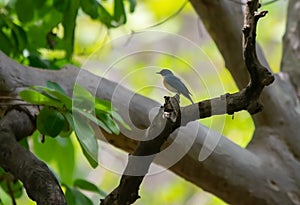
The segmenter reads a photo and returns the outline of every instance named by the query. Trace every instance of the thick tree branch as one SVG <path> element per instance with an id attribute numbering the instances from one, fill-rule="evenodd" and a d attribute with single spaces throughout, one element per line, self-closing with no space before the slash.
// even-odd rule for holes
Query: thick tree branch
<path id="1" fill-rule="evenodd" d="M 18 143 L 16 139 L 21 139 L 30 135 L 35 129 L 35 123 L 29 115 L 28 113 L 18 109 L 12 109 L 7 112 L 0 122 L 0 166 L 11 173 L 16 177 L 21 180 L 25 187 L 29 197 L 33 200 L 37 202 L 38 205 L 62 205 L 66 204 L 63 193 L 57 180 L 45 163 L 37 159 L 33 154 Z"/>
<path id="2" fill-rule="evenodd" d="M 252 159 L 253 166 L 258 168 L 260 163 L 258 159 L 249 152 L 238 147 L 224 138 L 220 138 L 220 143 L 216 145 L 217 152 L 212 154 L 213 157 L 206 159 L 205 163 L 199 162 L 199 154 L 202 149 L 206 149 L 204 138 L 209 133 L 209 137 L 214 138 L 212 133 L 207 129 L 197 123 L 196 128 L 194 124 L 189 130 L 183 130 L 183 135 L 186 136 L 186 141 L 194 138 L 190 135 L 198 135 L 190 152 L 171 169 L 188 180 L 205 189 L 222 197 L 228 201 L 236 202 L 241 193 L 248 194 L 249 187 L 245 186 L 244 190 L 240 189 L 234 196 L 222 196 L 229 188 L 234 188 L 242 186 L 243 182 L 248 180 L 247 177 L 252 177 L 253 175 L 244 176 L 244 172 L 248 169 L 246 165 L 243 161 L 245 159 Z M 9 87 L 6 83 L 1 87 L 3 91 L 10 92 L 10 93 L 16 89 L 33 85 L 43 85 L 49 80 L 57 82 L 67 91 L 69 95 L 72 95 L 73 87 L 79 72 L 77 68 L 70 66 L 60 71 L 48 71 L 25 67 L 14 62 L 9 59 L 2 54 L 0 57 L 0 76 L 3 78 L 7 77 L 8 81 L 1 81 L 9 83 Z M 159 104 L 151 100 L 137 94 L 133 94 L 128 90 L 119 86 L 118 96 L 121 102 L 127 96 L 134 96 L 131 100 L 129 110 L 131 119 L 135 126 L 141 128 L 145 128 L 149 126 L 150 122 L 148 118 L 148 114 L 153 107 L 159 106 Z M 93 75 L 86 71 L 81 71 L 79 83 L 93 91 L 97 90 L 96 96 L 100 98 L 111 100 L 114 92 L 118 84 Z M 117 145 L 123 149 L 130 150 L 134 148 L 136 142 L 132 141 L 122 135 L 120 136 L 110 136 L 109 141 Z M 215 170 L 215 165 L 224 164 L 232 164 L 231 176 L 224 172 L 220 171 L 213 172 L 210 170 Z M 208 115 L 214 114 L 209 106 L 213 105 L 221 99 L 221 103 L 225 102 L 222 97 L 210 102 L 202 103 L 204 110 L 207 106 Z M 182 115 L 189 116 L 188 112 L 192 109 L 183 108 Z M 158 162 L 163 165 L 168 166 L 168 162 L 163 161 Z M 266 176 L 262 175 L 260 176 L 254 176 L 259 180 Z M 101 90 L 94 87 L 100 82 Z M 218 113 L 225 113 L 226 109 L 221 108 L 222 111 L 218 111 Z M 186 145 L 178 144 L 179 150 Z M 194 119 L 187 117 L 186 123 Z M 218 179 L 218 183 L 211 183 L 214 179 Z M 194 109 L 199 109 L 197 106 L 193 106 Z M 240 179 L 232 176 L 241 176 Z M 231 100 L 226 100 L 230 105 Z M 238 105 L 238 102 L 231 105 Z M 200 119 L 198 115 L 195 119 Z M 222 186 L 225 182 L 227 186 Z M 246 109 L 245 104 L 241 103 Z"/>
<path id="3" fill-rule="evenodd" d="M 297 92 L 297 94 L 300 98 L 300 67 L 299 69 L 300 61 L 300 4 L 298 0 L 291 0 L 289 1 L 288 12 L 286 30 L 283 39 L 283 47 L 281 67 L 281 71 L 288 72 L 290 77 Z"/>
<path id="4" fill-rule="evenodd" d="M 234 79 L 239 88 L 241 89 L 245 87 L 249 81 L 249 76 L 247 71 L 243 60 L 242 43 L 242 37 L 241 30 L 243 23 L 243 14 L 241 5 L 236 3 L 232 1 L 216 0 L 213 1 L 209 0 L 189 0 L 197 13 L 201 19 L 211 37 L 212 37 L 224 59 L 226 68 L 228 68 Z"/>
<path id="5" fill-rule="evenodd" d="M 296 179 L 298 162 L 289 151 L 290 147 L 282 144 L 277 136 L 283 133 L 278 133 L 266 132 L 266 129 L 257 129 L 256 133 L 259 133 L 259 139 L 265 139 L 272 134 L 273 146 L 269 148 L 264 146 L 270 141 L 264 141 L 255 144 L 262 146 L 251 147 L 252 152 L 242 149 L 223 137 L 219 139 L 217 134 L 209 130 L 198 124 L 188 123 L 188 129 L 181 128 L 184 138 L 186 142 L 193 139 L 193 135 L 197 135 L 191 150 L 174 166 L 169 169 L 195 184 L 221 197 L 225 200 L 233 204 L 292 204 L 293 196 L 297 196 L 297 185 L 290 178 Z M 9 92 L 20 87 L 26 87 L 32 85 L 44 85 L 47 80 L 56 81 L 66 89 L 70 96 L 79 70 L 71 66 L 58 72 L 37 70 L 36 69 L 24 67 L 8 59 L 0 53 L 0 78 L 4 78 L 0 87 L 4 91 Z M 151 109 L 158 106 L 158 103 L 137 94 L 130 101 L 129 111 L 131 119 L 137 127 L 142 128 L 148 127 L 150 123 L 148 116 Z M 97 91 L 96 96 L 102 98 L 110 100 L 116 88 L 117 84 L 107 80 L 95 76 L 87 72 L 83 72 L 83 76 L 82 81 L 87 87 Z M 272 103 L 267 106 L 268 113 L 262 122 L 267 123 L 271 122 L 278 127 L 282 126 L 282 119 L 290 119 L 291 114 L 289 110 L 284 116 L 281 108 L 274 102 L 278 101 L 274 96 L 265 94 L 265 98 L 272 98 Z M 116 136 L 109 135 L 109 141 L 125 150 L 134 150 L 136 142 L 127 138 L 124 135 Z M 199 161 L 199 156 L 202 151 L 207 149 L 205 141 L 205 135 L 209 139 L 219 140 L 211 156 L 204 161 Z M 121 99 L 132 94 L 129 90 L 122 88 L 118 93 Z M 198 110 L 197 106 L 190 106 L 183 109 L 182 117 L 191 108 Z M 295 119 L 295 126 L 290 124 L 285 123 L 286 128 L 298 126 Z M 184 149 L 185 143 L 178 143 L 178 149 Z M 101 89 L 98 90 L 95 86 L 101 79 Z M 281 84 L 271 88 L 272 92 L 276 89 L 281 88 Z M 158 162 L 168 168 L 168 163 L 165 161 Z M 175 139 L 177 131 L 171 135 L 171 139 Z M 225 41 L 235 44 L 235 41 L 227 40 Z M 236 71 L 239 72 L 240 67 L 236 67 Z M 227 7 L 229 13 L 231 7 Z M 274 118 L 274 114 L 280 118 Z M 167 143 L 173 143 L 169 139 Z M 275 157 L 281 154 L 279 159 Z M 213 16 L 209 18 L 217 19 Z M 227 55 L 230 61 L 230 55 Z M 289 170 L 285 167 L 292 168 Z M 295 144 L 299 143 L 295 140 Z M 258 188 L 257 184 L 261 184 Z M 270 157 L 267 156 L 271 153 Z"/>
<path id="6" fill-rule="evenodd" d="M 218 0 L 214 1 L 202 0 L 190 0 L 195 10 L 200 17 L 224 58 L 225 64 L 231 73 L 239 88 L 242 88 L 248 82 L 246 68 L 242 55 L 242 33 L 238 32 L 242 25 L 242 13 L 241 6 L 231 1 L 226 1 Z M 299 108 L 299 104 L 296 93 L 289 79 L 280 74 L 276 78 L 275 83 L 265 88 L 262 93 L 260 98 L 262 103 L 266 105 L 263 111 L 257 114 L 252 116 L 256 128 L 264 133 L 270 129 L 275 129 L 280 132 L 280 130 L 298 130 L 300 122 L 298 111 Z M 300 152 L 298 148 L 300 144 L 300 138 L 296 135 L 291 135 L 287 136 L 282 132 L 283 136 L 279 135 L 277 136 L 282 138 L 282 142 L 287 141 L 292 151 L 296 156 L 300 156 Z M 260 140 L 263 138 L 268 138 L 268 135 L 260 134 L 260 132 L 255 132 L 250 144 L 252 149 L 253 145 L 259 147 L 267 142 Z M 295 13 L 288 16 L 296 16 L 300 12 L 295 12 L 298 7 L 294 6 L 299 2 L 296 0 L 291 0 L 289 8 L 289 13 Z M 261 50 L 257 45 L 257 55 L 262 65 L 269 67 Z M 294 23 L 292 23 L 294 30 L 292 31 L 297 31 Z M 297 20 L 289 18 L 289 21 L 295 22 Z M 293 40 L 290 45 L 296 45 Z M 293 109 L 286 109 L 287 105 Z M 288 124 L 284 122 L 294 122 Z M 292 62 L 287 59 L 286 62 Z"/>
<path id="7" fill-rule="evenodd" d="M 256 12 L 259 6 L 258 1 L 248 1 L 245 14 L 245 21 L 243 30 L 244 34 L 244 52 L 245 64 L 250 75 L 251 81 L 247 87 L 234 95 L 227 94 L 224 98 L 220 100 L 217 98 L 213 100 L 217 106 L 222 108 L 222 102 L 224 105 L 224 100 L 228 100 L 232 103 L 230 104 L 226 102 L 226 108 L 229 108 L 231 114 L 236 111 L 237 107 L 243 109 L 247 109 L 252 115 L 260 111 L 261 111 L 262 105 L 258 103 L 258 99 L 263 88 L 274 81 L 274 77 L 266 68 L 262 66 L 257 58 L 256 51 L 256 43 L 255 39 L 256 35 L 256 25 L 259 18 L 264 16 L 266 13 L 265 11 L 257 13 Z M 146 164 L 143 162 L 132 163 L 131 158 L 130 158 L 119 186 L 107 197 L 103 200 L 101 204 L 110 204 L 123 205 L 133 203 L 138 197 L 138 189 L 143 177 L 139 176 L 129 176 L 125 174 L 128 169 L 143 169 L 143 176 L 146 174 L 152 160 L 153 160 L 153 155 Z M 217 108 L 218 112 L 212 113 L 211 100 L 203 101 L 198 103 L 200 114 L 199 118 L 209 117 L 213 114 L 223 114 L 229 111 Z M 145 151 L 148 144 L 153 145 L 152 140 L 150 141 L 142 141 L 138 146 L 133 155 L 142 156 L 138 154 L 141 150 L 146 155 Z M 266 202 L 257 195 L 254 197 L 249 197 L 246 203 L 253 204 L 265 204 Z M 157 115 L 150 126 L 150 130 L 156 130 L 160 127 L 154 124 L 162 124 L 158 122 L 162 119 L 161 115 Z M 240 191 L 238 196 L 234 200 L 235 203 L 239 203 L 239 197 L 245 198 L 249 193 L 246 189 L 244 193 Z M 156 148 L 152 147 L 155 153 L 160 150 L 162 143 L 159 143 Z M 223 190 L 218 194 L 226 193 L 223 186 L 222 188 L 216 188 Z M 162 137 L 165 138 L 172 132 L 163 133 L 168 135 Z M 217 179 L 223 182 L 223 177 Z M 127 191 L 133 188 L 134 192 Z M 188 120 L 181 124 L 182 127 Z M 160 140 L 162 136 L 160 135 L 157 140 Z M 234 186 L 232 183 L 226 186 Z M 226 200 L 227 196 L 223 194 L 223 196 Z M 126 196 L 128 197 L 122 197 L 122 193 Z M 166 128 L 168 127 L 168 122 Z"/>
<path id="8" fill-rule="evenodd" d="M 238 87 L 241 89 L 245 87 L 249 81 L 249 75 L 245 63 L 243 59 L 242 37 L 241 29 L 243 25 L 243 15 L 242 4 L 239 4 L 233 1 L 215 0 L 216 1 L 204 0 L 190 0 L 192 5 L 204 24 L 208 32 L 214 41 L 224 59 L 226 68 L 229 70 L 235 81 Z M 263 65 L 268 67 L 268 64 L 262 52 L 261 48 L 257 45 L 257 51 L 258 57 L 260 61 Z"/>
<path id="9" fill-rule="evenodd" d="M 223 137 L 216 139 L 216 133 L 212 132 L 198 123 L 189 123 L 187 129 L 182 129 L 181 132 L 184 137 L 184 143 L 175 143 L 179 150 L 185 149 L 185 143 L 193 139 L 193 136 L 197 136 L 189 152 L 170 169 L 187 180 L 221 197 L 225 200 L 234 202 L 239 197 L 241 192 L 247 193 L 250 185 L 248 182 L 254 179 L 261 181 L 267 180 L 265 173 L 269 172 L 270 165 L 261 169 L 261 160 L 250 152 L 239 147 Z M 69 66 L 59 71 L 49 71 L 22 66 L 13 61 L 0 52 L 0 78 L 7 79 L 2 81 L 3 85 L 0 87 L 3 93 L 12 93 L 20 88 L 35 85 L 45 85 L 48 80 L 54 81 L 58 83 L 71 95 L 79 71 L 76 67 Z M 134 96 L 131 100 L 129 110 L 131 119 L 137 127 L 142 128 L 148 127 L 150 122 L 148 118 L 151 109 L 159 106 L 159 103 L 134 93 L 119 85 L 119 90 L 118 95 L 122 100 L 128 96 Z M 97 90 L 96 96 L 100 98 L 110 100 L 118 84 L 96 76 L 86 71 L 81 71 L 81 83 L 85 83 L 84 87 L 87 87 L 93 90 Z M 131 151 L 135 149 L 137 142 L 122 134 L 118 136 L 107 135 L 109 142 L 127 151 Z M 207 149 L 205 143 L 205 137 L 216 140 L 220 140 L 211 156 L 205 160 L 205 163 L 199 161 L 199 153 L 203 150 Z M 234 192 L 234 195 L 222 195 L 231 189 L 239 191 Z M 231 174 L 224 172 L 222 166 L 226 167 L 232 165 L 229 169 Z M 176 138 L 176 131 L 167 142 L 172 144 L 172 140 Z M 155 162 L 165 166 L 170 166 L 166 161 Z M 250 170 L 258 170 L 265 169 L 264 173 L 256 172 L 254 173 Z M 101 81 L 101 90 L 94 87 Z M 277 196 L 285 200 L 284 196 L 278 194 Z M 269 194 L 263 193 L 267 196 L 273 194 L 271 190 Z M 215 167 L 220 164 L 219 170 Z M 243 190 L 239 188 L 246 185 Z M 218 180 L 214 184 L 214 179 Z M 253 165 L 249 167 L 249 163 Z M 121 109 L 128 109 L 126 107 Z"/>

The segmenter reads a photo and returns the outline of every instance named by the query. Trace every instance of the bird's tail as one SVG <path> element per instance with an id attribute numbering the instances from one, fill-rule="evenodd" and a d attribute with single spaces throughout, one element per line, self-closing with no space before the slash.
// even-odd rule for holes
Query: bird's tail
<path id="1" fill-rule="evenodd" d="M 190 100 L 193 105 L 194 103 L 190 95 L 188 94 L 189 95 L 184 95 L 186 98 Z"/>

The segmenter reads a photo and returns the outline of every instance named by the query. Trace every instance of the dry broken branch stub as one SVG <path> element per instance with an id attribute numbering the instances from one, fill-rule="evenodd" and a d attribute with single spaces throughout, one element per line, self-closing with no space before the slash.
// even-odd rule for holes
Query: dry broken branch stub
<path id="1" fill-rule="evenodd" d="M 244 52 L 244 60 L 251 79 L 249 84 L 246 89 L 246 93 L 250 98 L 250 103 L 247 108 L 247 109 L 250 114 L 254 114 L 262 109 L 262 105 L 259 101 L 259 97 L 264 87 L 270 84 L 274 81 L 274 77 L 271 72 L 259 62 L 256 52 L 256 33 L 257 23 L 260 17 L 264 17 L 267 13 L 267 11 L 256 12 L 259 7 L 259 2 L 256 0 L 251 0 L 247 2 L 245 14 L 244 26 L 242 30 L 244 35 L 244 46 L 243 44 L 244 49 L 243 54 Z"/>
<path id="2" fill-rule="evenodd" d="M 146 139 L 151 139 L 146 141 L 140 141 L 138 145 L 133 154 L 128 156 L 128 162 L 124 172 L 121 178 L 119 186 L 112 191 L 106 198 L 101 200 L 101 205 L 110 205 L 114 204 L 119 205 L 125 205 L 134 203 L 140 197 L 138 193 L 140 185 L 144 177 L 147 173 L 150 166 L 156 154 L 160 152 L 162 146 L 172 132 L 180 126 L 181 118 L 179 102 L 179 96 L 175 95 L 174 97 L 165 97 L 165 103 L 163 107 L 161 107 L 158 113 L 152 122 L 147 133 Z M 137 157 L 141 156 L 142 158 Z"/>

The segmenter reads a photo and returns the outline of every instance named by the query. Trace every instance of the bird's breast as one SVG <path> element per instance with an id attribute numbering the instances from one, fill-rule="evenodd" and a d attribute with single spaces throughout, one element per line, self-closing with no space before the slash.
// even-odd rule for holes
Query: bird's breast
<path id="1" fill-rule="evenodd" d="M 170 91 L 176 93 L 178 92 L 177 89 L 176 89 L 169 84 L 165 78 L 164 77 L 163 82 L 164 86 Z"/>

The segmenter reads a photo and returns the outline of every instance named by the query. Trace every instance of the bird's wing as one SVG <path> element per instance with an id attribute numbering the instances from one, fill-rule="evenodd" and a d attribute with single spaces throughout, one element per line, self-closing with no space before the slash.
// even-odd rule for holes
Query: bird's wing
<path id="1" fill-rule="evenodd" d="M 178 92 L 179 93 L 183 95 L 187 98 L 192 102 L 193 102 L 190 96 L 191 94 L 190 92 L 181 80 L 175 76 L 165 76 L 165 79 L 169 85 L 176 89 Z"/>
<path id="2" fill-rule="evenodd" d="M 174 88 L 180 93 L 185 94 L 191 94 L 187 88 L 184 84 L 178 77 L 174 76 L 165 76 L 165 79 L 169 85 L 170 85 Z"/>

